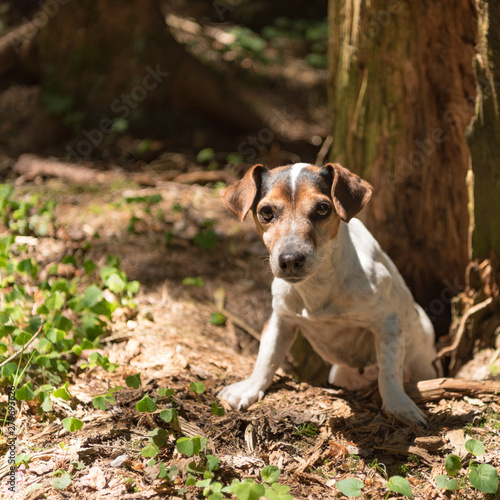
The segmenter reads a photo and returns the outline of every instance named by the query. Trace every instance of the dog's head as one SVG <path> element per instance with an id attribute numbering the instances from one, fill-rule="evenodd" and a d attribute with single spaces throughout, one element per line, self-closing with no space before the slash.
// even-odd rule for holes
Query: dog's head
<path id="1" fill-rule="evenodd" d="M 252 210 L 257 228 L 270 254 L 271 269 L 275 276 L 293 284 L 303 281 L 317 271 L 323 256 L 323 250 L 328 242 L 336 237 L 341 221 L 347 222 L 358 213 L 369 200 L 373 189 L 371 185 L 340 165 L 330 163 L 322 167 L 301 163 L 269 170 L 261 165 L 256 165 L 250 169 L 242 179 L 226 189 L 222 197 L 223 204 L 231 213 L 243 221 L 250 210 Z"/>

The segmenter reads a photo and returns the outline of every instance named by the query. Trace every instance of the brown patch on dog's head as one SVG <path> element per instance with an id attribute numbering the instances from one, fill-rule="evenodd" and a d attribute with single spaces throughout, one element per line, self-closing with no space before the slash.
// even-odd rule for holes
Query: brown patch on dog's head
<path id="1" fill-rule="evenodd" d="M 344 222 L 348 222 L 352 218 L 363 208 L 370 199 L 374 188 L 367 182 L 351 172 L 337 163 L 329 163 L 323 167 L 332 174 L 333 178 L 331 190 L 331 194 L 336 212 Z"/>
<path id="2" fill-rule="evenodd" d="M 328 242 L 337 236 L 341 221 L 347 222 L 358 213 L 370 198 L 372 190 L 370 185 L 338 164 L 327 164 L 325 168 L 303 163 L 268 170 L 260 164 L 249 170 L 242 180 L 227 188 L 222 197 L 223 205 L 242 221 L 252 209 L 257 228 L 270 254 L 271 267 L 275 276 L 286 280 L 291 283 L 296 283 L 315 273 L 319 266 Z"/>
<path id="3" fill-rule="evenodd" d="M 222 193 L 222 203 L 231 213 L 243 221 L 258 199 L 259 192 L 261 187 L 262 175 L 268 169 L 259 164 L 252 167 L 241 180 L 230 186 Z"/>

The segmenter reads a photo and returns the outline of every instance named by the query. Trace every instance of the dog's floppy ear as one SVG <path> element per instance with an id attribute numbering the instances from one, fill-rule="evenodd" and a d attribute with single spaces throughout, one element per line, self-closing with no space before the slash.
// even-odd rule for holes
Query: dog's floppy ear
<path id="1" fill-rule="evenodd" d="M 323 167 L 331 172 L 333 179 L 331 190 L 331 194 L 336 212 L 344 222 L 347 222 L 359 212 L 370 199 L 374 188 L 367 182 L 351 172 L 337 163 L 328 163 Z"/>
<path id="2" fill-rule="evenodd" d="M 267 169 L 262 164 L 257 164 L 250 169 L 241 180 L 230 186 L 225 190 L 222 196 L 222 203 L 231 213 L 243 221 L 248 213 L 251 209 L 260 190 L 262 175 Z"/>

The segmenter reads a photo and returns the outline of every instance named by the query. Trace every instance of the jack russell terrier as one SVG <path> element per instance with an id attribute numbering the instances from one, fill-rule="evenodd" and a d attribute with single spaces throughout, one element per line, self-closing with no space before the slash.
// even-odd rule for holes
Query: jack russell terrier
<path id="1" fill-rule="evenodd" d="M 328 382 L 352 390 L 365 388 L 377 379 L 384 410 L 402 415 L 420 424 L 426 424 L 426 417 L 404 391 L 403 382 L 434 378 L 437 374 L 433 364 L 436 357 L 433 326 L 422 308 L 416 303 L 395 265 L 360 220 L 353 218 L 370 199 L 373 189 L 371 185 L 339 164 L 327 164 L 322 167 L 302 163 L 269 170 L 260 164 L 252 167 L 241 180 L 226 189 L 222 197 L 223 205 L 242 222 L 251 209 L 258 230 L 270 254 L 270 263 L 274 278 L 272 286 L 272 314 L 263 331 L 256 363 L 250 378 L 223 388 L 219 396 L 229 402 L 233 408 L 242 410 L 261 399 L 294 340 L 299 329 L 320 356 L 333 365 Z"/>

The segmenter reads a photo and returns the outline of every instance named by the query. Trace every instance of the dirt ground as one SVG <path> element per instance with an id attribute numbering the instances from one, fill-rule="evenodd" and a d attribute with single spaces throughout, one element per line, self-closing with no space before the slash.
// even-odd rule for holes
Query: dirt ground
<path id="1" fill-rule="evenodd" d="M 500 394 L 480 392 L 462 395 L 448 391 L 429 394 L 419 404 L 429 417 L 429 426 L 425 429 L 381 412 L 377 389 L 349 392 L 299 381 L 293 372 L 293 360 L 288 360 L 289 370 L 280 369 L 266 397 L 245 412 L 233 411 L 215 396 L 224 385 L 250 375 L 259 344 L 246 330 L 260 330 L 270 311 L 270 276 L 264 248 L 249 221 L 242 225 L 222 209 L 216 188 L 171 183 L 145 190 L 132 184 L 80 187 L 58 179 L 43 179 L 19 186 L 20 192 L 34 192 L 58 200 L 57 215 L 59 230 L 54 237 L 40 238 L 36 247 L 37 259 L 46 265 L 58 261 L 70 246 L 76 247 L 90 241 L 92 259 L 102 263 L 109 254 L 119 255 L 126 275 L 142 283 L 136 310 L 115 319 L 109 337 L 102 342 L 102 351 L 120 367 L 114 372 L 75 370 L 68 388 L 73 398 L 69 405 L 56 407 L 50 420 L 41 420 L 25 402 L 18 405 L 18 453 L 31 453 L 32 460 L 17 471 L 17 491 L 13 498 L 6 488 L 6 466 L 0 467 L 0 498 L 31 499 L 107 499 L 202 498 L 202 488 L 189 485 L 181 495 L 187 461 L 175 450 L 175 439 L 182 435 L 207 437 L 207 451 L 222 460 L 215 479 L 228 486 L 233 478 L 261 480 L 259 472 L 265 465 L 276 465 L 282 472 L 278 482 L 289 486 L 296 499 L 326 499 L 343 497 L 334 484 L 342 478 L 359 478 L 365 483 L 361 499 L 400 498 L 397 494 L 388 492 L 386 476 L 400 475 L 409 478 L 415 499 L 500 498 L 480 493 L 465 485 L 455 493 L 437 489 L 434 478 L 445 473 L 445 456 L 450 453 L 466 458 L 464 442 L 469 436 L 484 441 L 486 454 L 478 459 L 500 469 Z M 139 413 L 134 406 L 146 393 L 157 399 L 159 409 L 177 407 L 181 425 L 161 450 L 160 458 L 167 466 L 176 465 L 181 472 L 173 482 L 157 478 L 158 466 L 147 466 L 149 459 L 140 456 L 152 429 L 163 425 L 157 414 Z M 105 411 L 95 410 L 91 399 L 116 385 L 125 386 L 125 377 L 141 372 L 142 386 L 138 389 L 124 389 L 116 394 L 116 403 Z M 225 308 L 251 328 L 241 329 L 232 318 L 221 326 L 212 325 L 209 320 L 216 309 L 214 295 L 219 296 L 224 290 Z M 200 248 L 191 241 L 201 227 L 210 227 L 217 234 L 217 245 L 208 249 Z M 160 192 L 164 200 L 147 211 L 142 204 L 126 203 L 125 198 Z M 51 473 L 62 468 L 71 473 L 74 481 L 67 490 L 53 488 Z M 84 421 L 82 430 L 69 434 L 60 423 L 68 414 Z M 186 286 L 181 283 L 185 277 L 202 277 L 203 286 Z M 191 382 L 203 382 L 207 389 L 200 395 L 189 390 Z M 215 400 L 226 410 L 223 416 L 212 415 L 211 405 Z M 174 389 L 173 401 L 159 395 L 159 388 Z M 69 464 L 75 460 L 86 465 L 81 471 Z"/>

